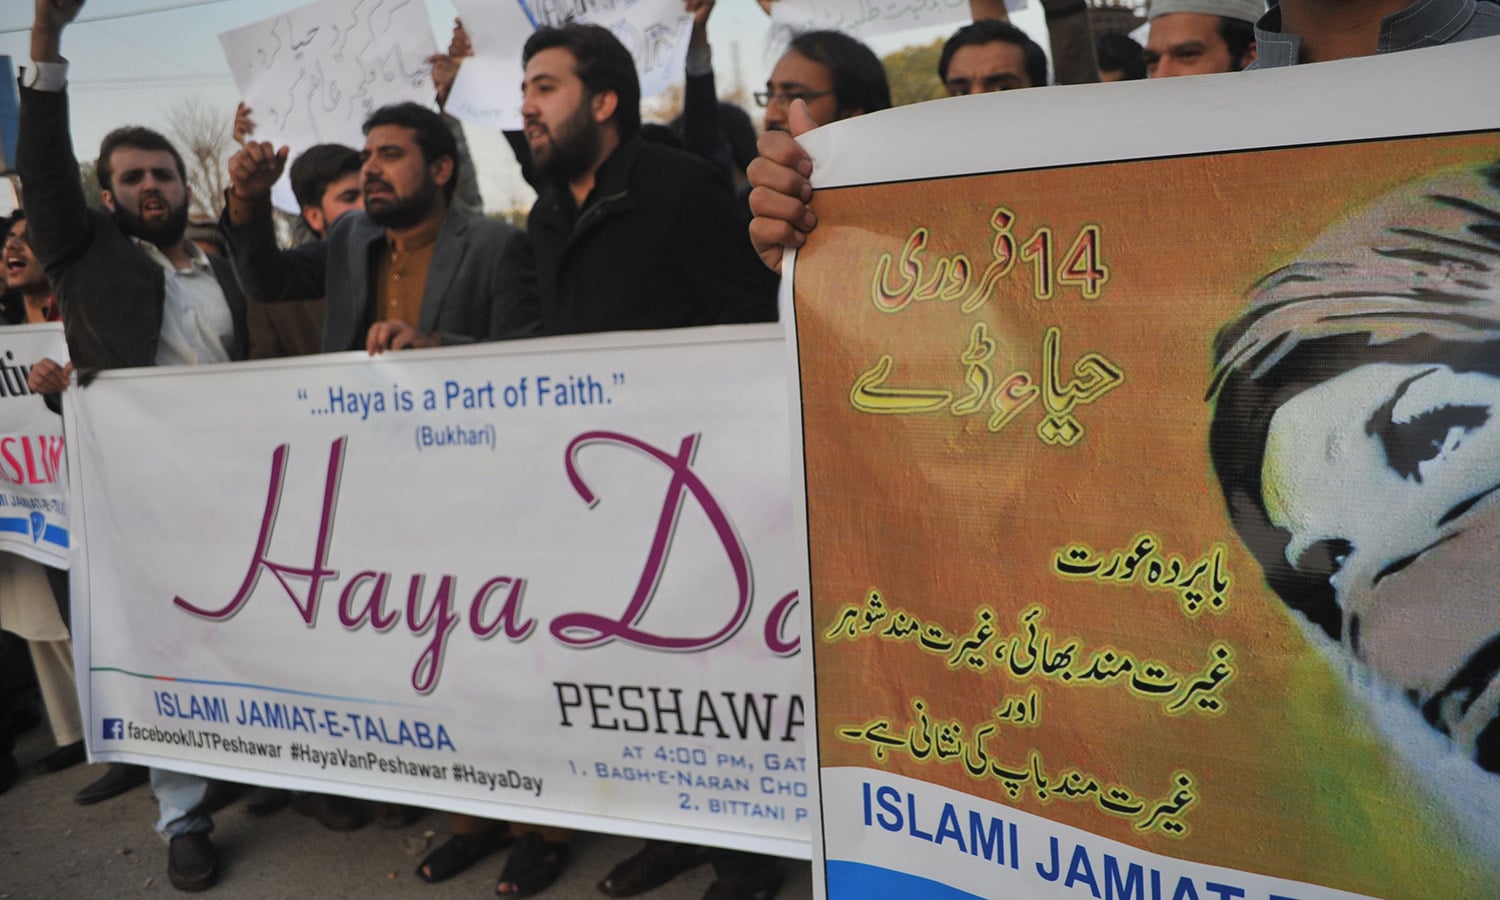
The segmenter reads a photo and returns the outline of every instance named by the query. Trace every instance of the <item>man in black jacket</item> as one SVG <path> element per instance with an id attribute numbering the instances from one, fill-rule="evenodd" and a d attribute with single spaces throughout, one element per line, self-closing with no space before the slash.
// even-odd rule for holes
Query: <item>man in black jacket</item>
<path id="1" fill-rule="evenodd" d="M 775 320 L 776 277 L 758 268 L 743 233 L 743 219 L 722 173 L 703 159 L 640 138 L 639 87 L 631 55 L 608 30 L 593 25 L 538 29 L 525 44 L 524 132 L 541 184 L 527 226 L 536 253 L 544 329 L 549 334 L 646 329 Z"/>
<path id="2" fill-rule="evenodd" d="M 411 102 L 378 108 L 365 122 L 366 143 L 361 174 L 365 208 L 343 215 L 322 240 L 283 252 L 277 248 L 271 217 L 270 190 L 284 167 L 288 149 L 248 140 L 229 162 L 231 186 L 221 227 L 241 280 L 255 301 L 272 302 L 327 297 L 322 346 L 324 352 L 364 349 L 374 353 L 384 350 L 533 336 L 538 328 L 532 257 L 525 233 L 507 223 L 485 219 L 453 201 L 460 165 L 456 141 L 438 114 Z"/>
<path id="3" fill-rule="evenodd" d="M 527 224 L 537 259 L 544 328 L 548 334 L 649 329 L 776 320 L 777 278 L 761 266 L 743 234 L 743 215 L 721 170 L 700 157 L 643 140 L 638 134 L 640 90 L 631 53 L 604 27 L 577 24 L 537 30 L 524 45 L 524 135 L 540 184 Z M 709 894 L 726 898 L 771 898 L 784 876 L 776 859 L 741 852 L 717 851 L 652 841 L 644 850 L 617 866 L 598 887 L 608 895 L 627 896 L 653 887 L 712 856 L 718 879 Z"/>
<path id="4" fill-rule="evenodd" d="M 60 54 L 61 33 L 82 7 L 82 0 L 37 0 L 31 35 L 32 64 L 22 78 L 17 157 L 24 188 L 31 246 L 47 270 L 59 302 L 72 363 L 67 368 L 45 359 L 32 368 L 33 388 L 52 392 L 67 387 L 69 370 L 223 362 L 245 357 L 245 303 L 227 263 L 210 258 L 184 237 L 189 197 L 182 158 L 166 139 L 150 129 L 129 126 L 110 133 L 101 146 L 97 169 L 107 212 L 87 207 L 70 138 L 66 86 L 67 64 Z M 159 832 L 170 842 L 168 877 L 179 890 L 203 890 L 215 883 L 217 865 L 208 835 L 213 825 L 203 806 L 209 782 L 198 776 L 152 769 L 151 781 L 160 805 Z"/>

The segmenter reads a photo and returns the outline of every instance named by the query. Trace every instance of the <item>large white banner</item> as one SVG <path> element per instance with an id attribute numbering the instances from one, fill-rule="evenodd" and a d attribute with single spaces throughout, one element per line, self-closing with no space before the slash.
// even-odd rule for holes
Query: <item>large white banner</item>
<path id="1" fill-rule="evenodd" d="M 808 855 L 809 790 L 803 747 L 802 659 L 789 486 L 783 339 L 779 326 L 743 327 L 537 340 L 371 358 L 355 353 L 226 366 L 110 372 L 66 399 L 81 549 L 74 585 L 90 748 L 96 758 L 154 763 L 238 780 L 325 790 L 528 821 Z"/>
<path id="2" fill-rule="evenodd" d="M 68 357 L 61 324 L 9 326 L 0 330 L 0 551 L 8 551 L 55 568 L 68 568 L 69 528 L 67 474 L 61 416 L 47 407 L 41 396 L 31 393 L 26 383 L 31 366 L 42 357 L 65 362 Z"/>

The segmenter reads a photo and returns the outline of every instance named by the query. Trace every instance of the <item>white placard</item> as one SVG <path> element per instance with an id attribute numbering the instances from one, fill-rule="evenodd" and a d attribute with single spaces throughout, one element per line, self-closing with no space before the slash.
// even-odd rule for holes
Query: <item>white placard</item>
<path id="1" fill-rule="evenodd" d="M 971 16 L 969 0 L 777 0 L 771 5 L 772 32 L 789 37 L 793 33 L 816 30 L 834 30 L 848 33 L 863 39 L 922 27 L 966 22 Z M 1006 0 L 1006 10 L 1016 12 L 1026 8 L 1026 0 Z"/>
<path id="2" fill-rule="evenodd" d="M 684 13 L 681 0 L 584 0 L 563 3 L 552 0 L 524 5 L 505 0 L 493 5 L 475 0 L 455 0 L 454 4 L 473 43 L 475 55 L 464 62 L 447 104 L 447 111 L 464 122 L 510 131 L 521 128 L 522 47 L 534 28 L 544 25 L 560 26 L 574 20 L 608 27 L 628 50 L 635 61 L 643 99 L 657 95 L 682 80 L 692 24 L 691 16 Z"/>
<path id="3" fill-rule="evenodd" d="M 393 3 L 369 3 L 362 0 L 318 0 L 288 12 L 220 34 L 220 41 L 237 86 L 256 123 L 254 139 L 291 147 L 291 158 L 319 143 L 338 143 L 361 149 L 364 144 L 362 126 L 368 115 L 381 106 L 410 101 L 435 109 L 434 91 L 428 59 L 437 52 L 424 0 L 399 0 Z M 294 212 L 298 209 L 285 177 L 272 195 L 278 207 Z"/>

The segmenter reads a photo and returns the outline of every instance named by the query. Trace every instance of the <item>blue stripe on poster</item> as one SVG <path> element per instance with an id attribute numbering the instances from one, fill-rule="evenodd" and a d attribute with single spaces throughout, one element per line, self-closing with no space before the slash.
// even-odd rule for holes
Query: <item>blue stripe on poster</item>
<path id="1" fill-rule="evenodd" d="M 907 873 L 866 864 L 846 861 L 830 861 L 826 863 L 827 893 L 829 900 L 879 900 L 883 898 L 922 898 L 926 900 L 984 900 L 978 896 L 935 881 Z"/>

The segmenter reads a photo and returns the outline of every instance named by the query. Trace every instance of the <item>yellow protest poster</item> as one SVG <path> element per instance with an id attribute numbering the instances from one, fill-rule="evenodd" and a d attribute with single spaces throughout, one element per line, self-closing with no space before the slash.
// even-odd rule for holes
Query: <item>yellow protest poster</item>
<path id="1" fill-rule="evenodd" d="M 1476 86 L 1500 76 L 1495 53 L 1443 51 L 1176 85 L 1105 86 L 927 104 L 812 134 L 818 226 L 795 262 L 793 296 L 821 799 L 818 877 L 829 896 L 1189 898 L 1500 896 L 1500 355 L 1500 108 Z M 1262 110 L 1237 129 L 1193 130 L 1207 106 Z M 1447 99 L 1405 119 L 1376 88 L 1400 82 L 1402 91 Z M 891 163 L 851 162 L 859 147 L 886 146 Z M 1078 113 L 1019 130 L 1043 106 Z M 1105 124 L 1132 128 L 1114 141 Z"/>

